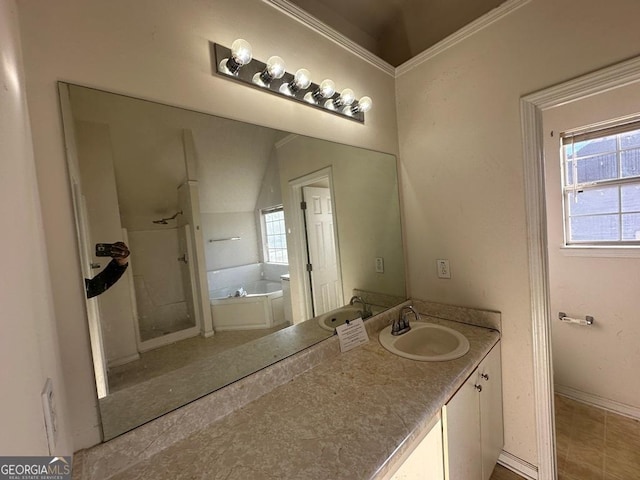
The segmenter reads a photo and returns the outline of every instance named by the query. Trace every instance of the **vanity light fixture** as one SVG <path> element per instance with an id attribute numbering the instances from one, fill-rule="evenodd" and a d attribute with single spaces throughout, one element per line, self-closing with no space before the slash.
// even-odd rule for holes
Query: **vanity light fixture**
<path id="1" fill-rule="evenodd" d="M 245 39 L 237 39 L 232 44 L 230 48 L 211 42 L 210 46 L 212 65 L 216 73 L 224 78 L 242 83 L 267 92 L 349 119 L 364 123 L 364 114 L 371 109 L 372 103 L 370 97 L 362 97 L 358 102 L 352 89 L 346 88 L 337 94 L 335 83 L 329 79 L 323 80 L 319 85 L 312 82 L 310 72 L 302 67 L 293 74 L 287 72 L 284 60 L 278 56 L 270 56 L 266 63 L 253 58 L 250 44 Z M 282 82 L 275 81 L 281 78 Z"/>
<path id="2" fill-rule="evenodd" d="M 220 70 L 229 75 L 237 75 L 241 67 L 249 63 L 252 58 L 252 49 L 250 44 L 244 39 L 237 39 L 232 43 L 230 55 L 222 60 L 218 66 Z"/>

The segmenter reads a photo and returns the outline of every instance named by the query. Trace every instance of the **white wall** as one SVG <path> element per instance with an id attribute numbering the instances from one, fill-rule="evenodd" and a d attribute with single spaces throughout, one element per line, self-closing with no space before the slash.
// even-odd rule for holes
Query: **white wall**
<path id="1" fill-rule="evenodd" d="M 550 297 L 553 320 L 560 310 L 576 318 L 591 314 L 596 319 L 592 328 L 552 321 L 554 381 L 559 388 L 566 387 L 607 400 L 633 407 L 640 412 L 640 382 L 636 381 L 640 364 L 640 327 L 637 297 L 640 287 L 640 252 L 629 258 L 609 249 L 605 252 L 616 256 L 588 256 L 563 248 L 563 226 L 560 157 L 560 132 L 640 113 L 640 85 L 635 84 L 544 112 L 546 191 L 549 257 Z"/>
<path id="2" fill-rule="evenodd" d="M 99 0 L 21 0 L 19 11 L 33 138 L 58 329 L 63 342 L 62 361 L 68 380 L 69 407 L 74 413 L 71 426 L 76 450 L 96 443 L 100 440 L 79 262 L 66 253 L 76 244 L 55 81 L 65 80 L 294 132 L 392 153 L 397 153 L 394 79 L 264 3 L 253 0 L 174 1 L 170 0 L 115 0 L 107 2 Z M 264 59 L 276 53 L 283 57 L 292 71 L 304 66 L 318 77 L 331 77 L 341 89 L 349 85 L 359 96 L 367 94 L 374 99 L 375 107 L 362 125 L 251 89 L 212 75 L 208 41 L 229 45 L 241 35 L 253 43 L 255 58 Z M 244 12 L 239 21 L 237 12 Z"/>
<path id="3" fill-rule="evenodd" d="M 0 438 L 0 451 L 2 455 L 49 455 L 40 395 L 47 377 L 52 378 L 54 394 L 56 398 L 59 430 L 55 455 L 68 455 L 72 452 L 63 375 L 60 360 L 41 215 L 32 145 L 31 131 L 26 103 L 24 74 L 21 55 L 16 2 L 12 0 L 0 0 L 0 113 L 0 217 L 5 225 L 0 241 L 3 253 L 0 280 L 0 297 L 2 334 L 0 338 L 0 381 L 2 388 L 0 399 L 0 423 L 2 427 Z M 74 281 L 80 286 L 82 281 L 78 278 Z"/>
<path id="4" fill-rule="evenodd" d="M 256 224 L 254 211 L 247 212 L 211 213 L 201 213 L 202 229 L 206 262 L 206 270 L 209 271 L 256 263 L 260 261 L 258 246 L 259 235 Z M 240 237 L 240 240 L 227 240 L 210 242 L 213 240 L 218 240 L 233 237 Z M 209 290 L 216 288 L 216 286 L 209 285 Z"/>
<path id="5" fill-rule="evenodd" d="M 180 262 L 176 260 L 182 253 L 179 247 L 179 226 L 162 230 L 153 229 L 128 232 L 131 252 L 131 266 L 133 275 L 139 326 L 142 340 L 150 340 L 152 332 L 159 336 L 157 332 L 168 331 L 174 331 L 176 324 L 180 324 L 189 316 L 189 309 L 187 304 Z M 191 320 L 195 323 L 193 316 Z"/>
<path id="6" fill-rule="evenodd" d="M 396 86 L 403 200 L 410 295 L 428 300 L 502 311 L 505 450 L 533 464 L 537 463 L 535 420 L 534 413 L 530 302 L 519 106 L 521 96 L 639 54 L 637 19 L 640 15 L 640 3 L 634 0 L 615 0 L 607 3 L 596 0 L 534 0 L 508 16 L 399 77 Z M 445 257 L 451 261 L 452 279 L 437 279 L 435 261 Z"/>

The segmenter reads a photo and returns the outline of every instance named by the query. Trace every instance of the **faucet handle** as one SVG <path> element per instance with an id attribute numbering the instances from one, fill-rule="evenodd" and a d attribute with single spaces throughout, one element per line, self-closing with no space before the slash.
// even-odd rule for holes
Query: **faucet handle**
<path id="1" fill-rule="evenodd" d="M 409 321 L 406 314 L 401 309 L 398 319 L 393 321 L 391 332 L 392 335 L 400 335 L 408 332 L 411 328 Z"/>

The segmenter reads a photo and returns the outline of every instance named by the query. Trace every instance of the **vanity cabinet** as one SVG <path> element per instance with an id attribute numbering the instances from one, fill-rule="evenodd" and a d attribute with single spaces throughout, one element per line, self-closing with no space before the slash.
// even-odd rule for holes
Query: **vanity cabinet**
<path id="1" fill-rule="evenodd" d="M 498 342 L 463 385 L 443 408 L 442 413 L 445 480 L 489 480 L 503 446 L 504 441 L 502 407 L 501 363 L 500 342 Z"/>
<path id="2" fill-rule="evenodd" d="M 436 423 L 429 430 L 426 436 L 419 440 L 416 447 L 401 461 L 403 462 L 396 472 L 390 478 L 390 480 L 444 480 L 443 459 L 442 426 L 441 420 L 437 419 Z"/>

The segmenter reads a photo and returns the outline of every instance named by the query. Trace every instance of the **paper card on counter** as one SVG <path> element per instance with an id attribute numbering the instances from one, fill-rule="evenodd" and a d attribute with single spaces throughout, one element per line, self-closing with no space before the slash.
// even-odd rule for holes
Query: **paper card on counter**
<path id="1" fill-rule="evenodd" d="M 362 318 L 358 318 L 350 321 L 347 325 L 346 323 L 335 328 L 339 339 L 341 352 L 346 352 L 361 345 L 368 343 L 369 339 L 363 322 Z"/>

